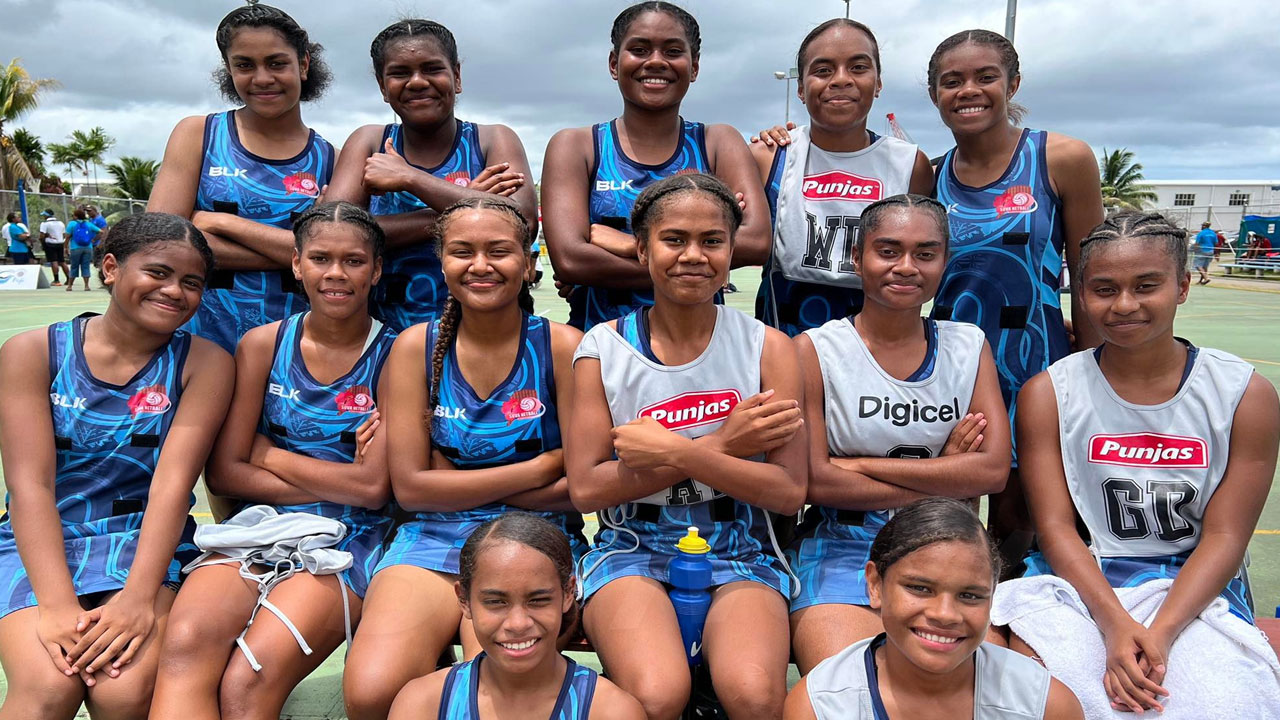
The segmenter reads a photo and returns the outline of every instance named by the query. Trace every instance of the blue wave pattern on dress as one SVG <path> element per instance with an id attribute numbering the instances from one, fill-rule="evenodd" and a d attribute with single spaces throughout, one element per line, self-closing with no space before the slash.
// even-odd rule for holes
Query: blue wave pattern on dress
<path id="1" fill-rule="evenodd" d="M 447 675 L 441 695 L 441 702 L 437 717 L 441 720 L 481 720 L 478 703 L 480 664 L 487 656 L 483 652 L 473 659 L 453 666 Z M 548 720 L 588 720 L 597 681 L 597 672 L 565 657 L 568 666 L 554 707 Z"/>

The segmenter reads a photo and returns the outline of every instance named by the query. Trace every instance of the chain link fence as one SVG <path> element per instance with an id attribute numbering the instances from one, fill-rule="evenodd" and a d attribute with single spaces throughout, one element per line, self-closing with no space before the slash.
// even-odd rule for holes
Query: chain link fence
<path id="1" fill-rule="evenodd" d="M 50 193 L 25 192 L 28 216 L 28 225 L 38 225 L 40 221 L 40 213 L 46 209 L 52 209 L 59 220 L 67 222 L 72 218 L 74 210 L 80 205 L 89 204 L 96 206 L 112 225 L 120 217 L 145 211 L 146 201 L 115 197 Z M 18 191 L 0 190 L 0 210 L 5 215 L 11 212 L 21 214 Z"/>

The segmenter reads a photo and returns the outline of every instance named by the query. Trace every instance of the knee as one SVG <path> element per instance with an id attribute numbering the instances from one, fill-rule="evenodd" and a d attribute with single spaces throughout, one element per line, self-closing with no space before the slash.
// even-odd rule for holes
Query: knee
<path id="1" fill-rule="evenodd" d="M 641 703 L 647 717 L 654 720 L 679 718 L 689 700 L 691 689 L 689 674 L 683 672 L 667 677 L 658 677 L 646 678 L 626 689 L 631 694 Z"/>
<path id="2" fill-rule="evenodd" d="M 146 718 L 149 712 L 155 684 L 155 675 L 140 676 L 135 674 L 131 676 L 127 674 L 115 679 L 100 680 L 94 687 L 88 689 L 86 703 L 94 720 L 108 719 L 134 720 Z"/>
<path id="3" fill-rule="evenodd" d="M 401 688 L 391 677 L 391 673 L 380 673 L 370 665 L 354 666 L 348 662 L 344 670 L 343 679 L 343 696 L 347 716 L 352 720 L 364 720 L 372 718 L 385 718 L 396 695 Z"/>
<path id="4" fill-rule="evenodd" d="M 731 717 L 781 717 L 786 691 L 785 677 L 774 677 L 762 668 L 745 665 L 736 665 L 722 673 L 713 672 L 713 684 L 717 697 Z"/>
<path id="5" fill-rule="evenodd" d="M 85 687 L 78 678 L 68 678 L 59 674 L 46 681 L 35 683 L 26 683 L 25 687 L 12 681 L 8 686 L 8 690 L 0 709 L 6 717 L 61 718 L 71 720 L 79 709 L 85 697 Z"/>
<path id="6" fill-rule="evenodd" d="M 213 653 L 225 655 L 228 642 L 227 638 L 215 637 L 216 632 L 200 619 L 187 615 L 171 616 L 167 624 L 161 644 L 160 662 L 162 670 L 172 668 L 185 668 L 200 658 L 207 657 Z"/>

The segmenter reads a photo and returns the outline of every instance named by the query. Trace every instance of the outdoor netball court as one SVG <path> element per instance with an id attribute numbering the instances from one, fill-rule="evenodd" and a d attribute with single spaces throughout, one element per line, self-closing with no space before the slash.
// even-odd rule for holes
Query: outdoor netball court
<path id="1" fill-rule="evenodd" d="M 1280 384 L 1280 282 L 1216 279 L 1207 287 L 1192 286 L 1190 298 L 1180 309 L 1175 332 L 1196 344 L 1225 350 L 1249 360 L 1271 383 Z M 101 311 L 107 305 L 107 293 L 96 289 L 91 292 L 64 292 L 61 286 L 44 290 L 0 292 L 0 343 L 21 331 L 37 328 L 89 311 Z M 1250 572 L 1258 616 L 1273 617 L 1280 602 L 1280 490 L 1275 485 L 1250 546 Z M 344 717 L 341 696 L 342 648 L 296 688 L 281 717 L 296 720 L 314 720 Z M 751 314 L 759 276 L 759 268 L 745 268 L 734 272 L 733 279 L 740 292 L 726 296 L 728 304 Z M 549 282 L 533 293 L 540 313 L 560 322 L 567 320 L 567 305 L 556 296 Z M 196 519 L 201 523 L 212 522 L 202 488 L 197 489 Z M 595 656 L 576 658 L 598 669 Z M 594 533 L 594 517 L 588 517 L 588 533 Z M 0 675 L 0 698 L 5 690 L 4 678 Z M 792 667 L 792 684 L 798 678 Z M 1235 430 L 1249 433 L 1248 427 Z"/>

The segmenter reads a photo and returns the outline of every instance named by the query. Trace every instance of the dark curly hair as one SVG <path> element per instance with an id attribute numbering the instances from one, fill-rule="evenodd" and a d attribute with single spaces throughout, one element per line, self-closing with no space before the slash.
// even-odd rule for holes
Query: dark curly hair
<path id="1" fill-rule="evenodd" d="M 307 32 L 299 26 L 293 18 L 278 8 L 261 3 L 237 8 L 226 15 L 219 24 L 214 37 L 224 63 L 213 72 L 213 79 L 224 98 L 231 103 L 243 102 L 235 88 L 228 66 L 228 55 L 235 32 L 243 28 L 269 28 L 277 31 L 294 50 L 300 63 L 304 57 L 309 57 L 307 76 L 302 82 L 300 100 L 304 102 L 319 99 L 330 84 L 332 75 L 322 57 L 323 47 L 317 43 L 310 42 Z"/>
<path id="2" fill-rule="evenodd" d="M 146 212 L 127 216 L 112 226 L 104 235 L 101 249 L 103 256 L 112 255 L 119 266 L 123 265 L 129 257 L 156 244 L 171 242 L 186 242 L 196 250 L 204 262 L 206 278 L 213 270 L 215 263 L 214 255 L 201 231 L 187 219 L 173 214 L 156 212 Z M 98 273 L 100 283 L 106 286 L 105 274 L 100 267 Z"/>
<path id="3" fill-rule="evenodd" d="M 658 0 L 652 0 L 635 4 L 625 9 L 616 17 L 612 26 L 610 38 L 614 53 L 618 53 L 632 23 L 643 14 L 649 12 L 657 12 L 669 15 L 681 25 L 685 33 L 692 56 L 695 60 L 699 57 L 701 41 L 699 25 L 694 17 L 684 9 L 672 3 Z"/>
<path id="4" fill-rule="evenodd" d="M 943 243 L 944 252 L 949 249 L 950 233 L 949 221 L 946 209 L 941 203 L 932 198 L 917 194 L 905 193 L 882 199 L 873 203 L 862 211 L 856 242 L 857 250 L 862 251 L 865 236 L 878 229 L 884 218 L 890 211 L 915 208 L 928 215 L 935 225 Z"/>
<path id="5" fill-rule="evenodd" d="M 396 41 L 406 38 L 433 37 L 455 71 L 461 67 L 455 37 L 447 27 L 435 21 L 416 18 L 409 18 L 397 22 L 385 28 L 376 35 L 370 46 L 370 53 L 376 78 L 381 82 L 386 61 L 387 48 Z"/>
<path id="6" fill-rule="evenodd" d="M 806 53 L 811 43 L 828 30 L 835 27 L 848 27 L 859 31 L 865 34 L 871 42 L 875 69 L 878 75 L 882 74 L 881 58 L 877 39 L 869 27 L 858 21 L 845 18 L 835 18 L 822 23 L 813 29 L 801 42 L 796 59 L 796 68 L 801 77 L 805 77 L 806 71 L 805 65 L 807 61 Z"/>

